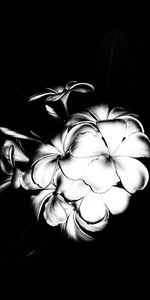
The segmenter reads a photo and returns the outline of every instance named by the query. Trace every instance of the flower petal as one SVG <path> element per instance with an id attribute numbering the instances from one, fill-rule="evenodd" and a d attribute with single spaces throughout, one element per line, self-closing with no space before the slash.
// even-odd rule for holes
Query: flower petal
<path id="1" fill-rule="evenodd" d="M 70 81 L 72 82 L 68 82 L 67 86 L 66 84 L 66 89 L 71 91 L 71 90 L 83 93 L 92 92 L 94 91 L 94 86 L 91 84 L 84 82 Z"/>
<path id="2" fill-rule="evenodd" d="M 47 89 L 50 91 L 46 92 L 40 93 L 33 95 L 29 98 L 29 102 L 37 100 L 46 96 L 52 95 L 56 94 L 56 91 L 52 89 Z M 46 100 L 44 99 L 46 98 L 42 99 L 42 100 Z"/>
<path id="3" fill-rule="evenodd" d="M 87 222 L 83 219 L 81 218 L 79 214 L 76 214 L 76 218 L 77 222 L 81 227 L 84 230 L 86 230 L 86 232 L 96 232 L 101 231 L 105 228 L 108 223 L 109 216 L 109 212 L 106 206 L 105 209 L 105 214 L 103 218 L 99 222 L 95 223 L 91 223 Z M 99 197 L 101 197 L 101 194 L 99 194 Z"/>
<path id="4" fill-rule="evenodd" d="M 58 119 L 59 121 L 60 117 L 56 111 L 50 106 L 49 105 L 45 105 L 46 110 L 48 114 L 52 117 L 57 120 Z"/>
<path id="5" fill-rule="evenodd" d="M 21 134 L 8 128 L 2 127 L 0 127 L 0 131 L 1 131 L 5 134 L 10 136 L 16 138 L 24 139 L 34 141 L 39 141 L 37 139 L 30 137 L 26 135 Z"/>
<path id="6" fill-rule="evenodd" d="M 13 168 L 7 157 L 3 156 L 0 162 L 0 168 L 5 174 L 12 175 L 13 173 Z"/>
<path id="7" fill-rule="evenodd" d="M 94 122 L 95 123 L 93 119 L 92 117 L 91 119 L 91 114 L 87 111 L 82 111 L 84 112 L 79 112 L 71 115 L 71 116 L 67 123 L 67 126 L 71 126 L 69 127 L 76 125 L 83 123 L 81 124 L 85 123 L 84 124 L 92 122 L 90 123 Z"/>
<path id="8" fill-rule="evenodd" d="M 131 116 L 120 116 L 119 119 L 123 119 L 127 124 L 126 137 L 133 133 L 140 131 L 144 133 L 144 129 L 140 121 L 137 119 Z"/>
<path id="9" fill-rule="evenodd" d="M 55 136 L 51 139 L 51 142 L 56 149 L 59 153 L 59 155 L 62 154 L 60 155 L 64 155 L 64 142 L 66 137 L 68 133 L 68 127 L 65 128 Z"/>
<path id="10" fill-rule="evenodd" d="M 55 186 L 56 184 L 56 191 L 57 193 L 61 193 L 68 201 L 74 201 L 78 200 L 82 198 L 89 192 L 90 188 L 89 186 L 85 184 L 82 180 L 71 180 L 66 177 L 61 171 L 62 170 L 58 169 L 55 176 L 54 181 Z"/>
<path id="11" fill-rule="evenodd" d="M 127 209 L 131 196 L 132 195 L 125 190 L 125 189 L 118 187 L 116 187 L 114 186 L 106 192 L 102 194 L 101 195 L 102 198 L 104 202 L 107 206 L 111 213 L 115 215 L 115 214 L 119 214 L 123 212 Z"/>
<path id="12" fill-rule="evenodd" d="M 122 156 L 141 157 L 150 157 L 150 142 L 148 138 L 144 133 L 140 132 L 136 132 L 130 135 L 125 139 L 123 141 L 116 150 L 113 155 L 114 156 Z"/>
<path id="13" fill-rule="evenodd" d="M 11 148 L 13 145 L 13 150 L 14 150 L 13 154 L 14 158 L 14 161 L 23 162 L 28 162 L 29 160 L 28 158 L 23 152 L 17 143 L 13 142 L 15 141 L 10 140 L 6 140 L 1 150 L 4 155 L 8 157 L 9 157 L 10 150 L 10 146 Z"/>
<path id="14" fill-rule="evenodd" d="M 44 188 L 48 187 L 48 185 L 52 182 L 54 174 L 55 174 L 56 169 L 57 165 L 57 161 L 55 157 L 48 156 L 48 157 L 41 158 L 38 162 L 34 164 L 32 173 L 32 177 L 35 184 L 36 184 L 40 187 Z"/>
<path id="15" fill-rule="evenodd" d="M 72 207 L 69 204 L 65 203 L 65 205 L 62 204 L 60 199 L 61 197 L 62 196 L 57 197 L 53 196 L 51 196 L 49 200 L 45 205 L 44 214 L 43 214 L 46 221 L 50 226 L 57 226 L 59 224 L 66 222 L 67 218 L 68 217 L 67 212 L 65 208 L 69 206 L 69 210 L 70 208 L 72 211 Z"/>
<path id="16" fill-rule="evenodd" d="M 106 209 L 103 201 L 100 194 L 95 193 L 91 191 L 83 198 L 79 208 L 79 213 L 83 220 L 84 219 L 86 222 L 91 223 L 96 223 L 100 221 L 104 218 Z"/>
<path id="17" fill-rule="evenodd" d="M 114 164 L 111 159 L 106 158 L 108 157 L 102 156 L 98 158 L 100 159 L 96 159 L 91 162 L 87 168 L 83 176 L 83 180 L 89 185 L 90 185 L 93 191 L 99 193 L 103 192 L 107 190 L 114 184 L 116 177 L 116 171 L 114 165 Z"/>
<path id="18" fill-rule="evenodd" d="M 90 241 L 94 239 L 93 238 L 81 229 L 76 220 L 76 213 L 74 210 L 69 216 L 67 220 L 66 224 L 62 224 L 61 226 L 63 231 L 65 231 L 68 237 L 78 241 L 82 240 L 86 241 Z"/>
<path id="19" fill-rule="evenodd" d="M 100 122 L 99 121 L 98 126 L 99 130 L 107 145 L 109 149 L 111 155 L 118 146 L 121 142 L 125 136 L 126 129 L 127 125 L 126 125 L 125 121 L 120 119 L 121 120 L 116 120 Z"/>
<path id="20" fill-rule="evenodd" d="M 60 100 L 58 99 L 62 100 L 60 99 L 64 96 L 65 92 L 63 90 L 61 91 L 60 92 L 56 94 L 51 94 L 53 93 L 49 94 L 49 95 L 45 100 L 45 102 L 54 102 Z"/>
<path id="21" fill-rule="evenodd" d="M 76 180 L 81 179 L 83 179 L 83 175 L 87 167 L 90 163 L 92 160 L 92 158 L 88 157 L 80 158 L 76 158 L 70 155 L 71 156 L 67 156 L 64 158 L 59 160 L 59 165 L 62 171 L 67 178 Z"/>
<path id="22" fill-rule="evenodd" d="M 108 104 L 103 103 L 101 104 L 89 107 L 88 110 L 93 117 L 92 119 L 94 118 L 95 120 L 100 121 L 107 120 L 108 118 L 109 111 L 109 107 Z"/>
<path id="23" fill-rule="evenodd" d="M 4 192 L 6 189 L 10 187 L 11 183 L 11 179 L 5 182 L 0 185 L 0 193 Z"/>
<path id="24" fill-rule="evenodd" d="M 70 201 L 75 201 L 81 199 L 83 197 L 89 192 L 90 188 L 89 186 L 85 184 L 82 180 L 77 180 L 75 181 L 74 182 L 72 188 L 64 192 L 63 194 L 66 199 Z"/>
<path id="25" fill-rule="evenodd" d="M 80 124 L 78 124 L 70 128 L 68 128 L 68 131 L 65 137 L 64 142 L 64 152 L 66 152 L 72 144 L 77 136 L 82 133 L 90 132 L 94 134 L 96 134 L 96 128 L 92 125 L 94 124 L 88 123 L 89 124 L 82 123 Z"/>
<path id="26" fill-rule="evenodd" d="M 39 217 L 43 203 L 47 200 L 47 198 L 51 197 L 53 192 L 54 192 L 55 188 L 54 187 L 50 190 L 43 190 L 38 193 L 39 194 L 33 195 L 32 194 L 31 199 L 35 212 L 35 213 L 38 219 Z"/>
<path id="27" fill-rule="evenodd" d="M 93 136 L 93 133 L 86 131 L 88 132 L 81 133 L 77 136 L 70 148 L 70 152 L 72 156 L 80 158 L 83 157 L 87 157 L 98 156 L 104 154 L 108 154 L 108 151 L 103 140 L 101 139 L 101 135 L 95 133 Z"/>
<path id="28" fill-rule="evenodd" d="M 60 156 L 60 152 L 52 145 L 46 144 L 41 144 L 37 149 L 35 154 L 34 156 L 33 163 L 34 163 L 41 159 L 42 158 L 50 156 L 49 157 L 51 156 L 56 158 L 59 154 Z"/>
<path id="29" fill-rule="evenodd" d="M 12 184 L 13 188 L 18 189 L 20 186 L 20 181 L 22 173 L 20 169 L 14 169 L 14 172 L 12 178 Z"/>
<path id="30" fill-rule="evenodd" d="M 22 174 L 20 178 L 20 183 L 23 188 L 27 190 L 35 190 L 39 189 L 39 186 L 34 183 L 32 177 L 32 169 L 30 169 L 24 172 L 22 172 Z"/>
<path id="31" fill-rule="evenodd" d="M 116 107 L 112 109 L 109 113 L 108 119 L 115 119 L 121 116 L 129 116 L 129 115 L 134 117 L 138 117 L 138 115 L 130 112 L 131 111 L 126 111 L 124 108 L 120 107 Z"/>
<path id="32" fill-rule="evenodd" d="M 116 157 L 115 160 L 116 169 L 122 183 L 124 187 L 129 193 L 133 193 L 137 191 L 138 190 L 144 189 L 148 182 L 149 178 L 149 174 L 147 168 L 141 162 L 136 159 L 129 157 Z"/>

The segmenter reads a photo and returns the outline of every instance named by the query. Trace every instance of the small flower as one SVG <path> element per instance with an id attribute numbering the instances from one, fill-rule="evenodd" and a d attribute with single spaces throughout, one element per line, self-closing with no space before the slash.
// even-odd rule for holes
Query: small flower
<path id="1" fill-rule="evenodd" d="M 1 153 L 0 166 L 3 173 L 3 179 L 0 188 L 0 190 L 3 190 L 5 186 L 5 188 L 6 188 L 11 185 L 15 188 L 19 188 L 21 184 L 21 177 L 23 173 L 23 171 L 21 169 L 21 165 L 23 164 L 27 164 L 29 160 L 30 159 L 26 156 L 21 147 L 18 143 L 14 141 L 9 139 L 10 140 L 6 140 L 1 149 Z"/>
<path id="2" fill-rule="evenodd" d="M 69 96 L 72 91 L 76 92 L 85 93 L 94 91 L 94 86 L 88 83 L 73 81 L 71 81 L 67 83 L 65 87 L 61 86 L 58 86 L 53 89 L 51 88 L 47 88 L 47 90 L 45 92 L 34 95 L 30 97 L 29 102 L 41 99 L 42 100 L 44 100 L 45 104 L 46 112 L 47 110 L 48 114 L 56 119 L 60 119 L 60 117 L 57 111 L 52 107 L 51 106 L 52 103 L 58 101 L 62 103 L 65 109 L 67 116 L 68 114 L 68 109 L 67 105 L 68 99 Z"/>

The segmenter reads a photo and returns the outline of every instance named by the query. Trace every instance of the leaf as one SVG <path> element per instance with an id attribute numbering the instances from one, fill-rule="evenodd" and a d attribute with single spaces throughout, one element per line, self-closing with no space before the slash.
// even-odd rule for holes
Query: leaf
<path id="1" fill-rule="evenodd" d="M 91 84 L 82 82 L 73 81 L 69 82 L 66 86 L 66 89 L 70 91 L 72 90 L 75 91 L 83 93 L 91 92 L 94 91 L 94 86 Z"/>
<path id="2" fill-rule="evenodd" d="M 47 105 L 45 105 L 46 110 L 50 116 L 51 116 L 56 119 L 60 119 L 60 118 L 56 111 L 51 107 Z"/>
<path id="3" fill-rule="evenodd" d="M 49 95 L 53 95 L 57 94 L 56 91 L 50 88 L 48 88 L 49 92 L 39 93 L 34 95 L 29 98 L 29 102 L 34 101 Z"/>
<path id="4" fill-rule="evenodd" d="M 22 134 L 19 133 L 8 128 L 4 127 L 0 127 L 0 131 L 5 134 L 13 137 L 16 138 L 24 139 L 29 140 L 36 141 L 34 140 L 39 141 L 37 139 L 29 137 L 29 136 Z"/>

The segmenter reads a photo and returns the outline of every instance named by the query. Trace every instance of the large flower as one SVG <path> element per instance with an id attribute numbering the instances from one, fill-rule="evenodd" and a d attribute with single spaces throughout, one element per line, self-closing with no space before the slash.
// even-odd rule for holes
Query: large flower
<path id="1" fill-rule="evenodd" d="M 85 113 L 75 114 L 68 123 L 68 133 L 64 141 L 64 148 L 67 153 L 66 157 L 60 159 L 59 163 L 62 171 L 69 179 L 76 180 L 82 180 L 91 187 L 94 192 L 99 193 L 105 192 L 111 188 L 115 183 L 117 177 L 123 186 L 129 193 L 133 193 L 138 190 L 144 188 L 148 182 L 149 176 L 147 169 L 137 158 L 148 157 L 150 156 L 150 142 L 144 131 L 143 127 L 139 120 L 133 115 L 120 108 L 115 108 L 109 112 L 108 106 L 93 107 Z"/>

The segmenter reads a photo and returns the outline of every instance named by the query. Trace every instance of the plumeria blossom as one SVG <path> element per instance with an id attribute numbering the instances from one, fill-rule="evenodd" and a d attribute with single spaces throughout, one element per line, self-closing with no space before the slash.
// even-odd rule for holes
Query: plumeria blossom
<path id="1" fill-rule="evenodd" d="M 100 209 L 101 202 L 103 205 L 103 211 L 106 206 L 112 214 L 122 213 L 128 206 L 132 194 L 141 189 L 144 189 L 148 182 L 149 178 L 148 169 L 137 158 L 150 157 L 150 143 L 148 138 L 145 133 L 142 125 L 136 116 L 123 110 L 122 108 L 116 108 L 110 111 L 107 105 L 101 105 L 97 107 L 93 107 L 85 113 L 75 114 L 68 122 L 68 133 L 64 141 L 64 148 L 67 153 L 66 157 L 59 160 L 60 167 L 64 175 L 68 178 L 76 181 L 80 179 L 91 188 L 92 192 L 89 199 L 85 197 L 83 201 L 84 210 L 88 212 L 88 218 L 84 216 L 84 220 L 93 223 L 94 213 L 90 208 L 95 206 L 95 215 Z"/>
<path id="2" fill-rule="evenodd" d="M 59 115 L 51 105 L 54 102 L 58 101 L 62 103 L 65 109 L 67 116 L 68 114 L 68 109 L 67 105 L 68 101 L 68 98 L 71 92 L 78 92 L 82 93 L 93 92 L 94 90 L 94 86 L 88 83 L 83 82 L 71 81 L 67 83 L 65 87 L 62 86 L 58 86 L 53 89 L 51 88 L 47 88 L 47 90 L 42 93 L 39 93 L 30 97 L 29 102 L 32 102 L 36 100 L 44 100 L 45 104 L 45 107 L 48 114 L 56 119 L 59 119 L 60 117 Z"/>
<path id="3" fill-rule="evenodd" d="M 82 114 L 73 117 L 73 122 L 69 122 L 70 127 L 68 131 L 68 140 L 66 137 L 65 145 L 68 150 L 68 155 L 64 159 L 60 160 L 60 166 L 63 172 L 68 178 L 76 180 L 81 179 L 90 186 L 93 191 L 99 193 L 105 192 L 111 188 L 115 184 L 116 176 L 118 177 L 126 191 L 133 193 L 140 189 L 143 189 L 147 184 L 149 177 L 147 169 L 137 158 L 148 157 L 150 156 L 150 142 L 144 131 L 143 127 L 139 120 L 136 119 L 135 116 L 129 115 L 122 109 L 118 108 L 114 109 L 108 113 L 108 107 L 104 106 L 99 106 L 96 112 L 95 107 L 88 111 L 85 115 L 82 123 L 81 118 Z M 95 125 L 93 122 L 95 118 Z"/>
<path id="4" fill-rule="evenodd" d="M 48 116 L 61 119 L 60 114 L 53 108 L 52 103 L 58 101 L 62 103 L 66 111 L 66 115 L 60 132 L 52 136 L 50 140 L 46 141 L 31 130 L 29 136 L 24 135 L 0 126 L 0 131 L 7 137 L 1 149 L 0 167 L 3 179 L 0 187 L 0 191 L 2 191 L 11 184 L 13 188 L 19 188 L 30 191 L 32 205 L 38 220 L 42 216 L 48 225 L 53 226 L 60 226 L 61 230 L 69 237 L 76 240 L 92 241 L 95 237 L 95 233 L 103 230 L 108 223 L 110 213 L 114 215 L 124 212 L 127 208 L 134 193 L 145 188 L 149 179 L 149 174 L 147 169 L 141 159 L 150 157 L 150 141 L 137 115 L 125 110 L 121 107 L 116 107 L 111 110 L 107 104 L 100 104 L 87 108 L 83 111 L 70 115 L 67 106 L 69 96 L 72 91 L 84 93 L 94 91 L 94 87 L 90 84 L 71 81 L 64 87 L 60 86 L 53 89 L 49 88 L 45 92 L 34 95 L 28 101 L 43 100 Z M 28 158 L 22 146 L 22 138 L 29 141 L 35 141 L 35 151 Z M 49 128 L 44 129 L 49 133 Z"/>

